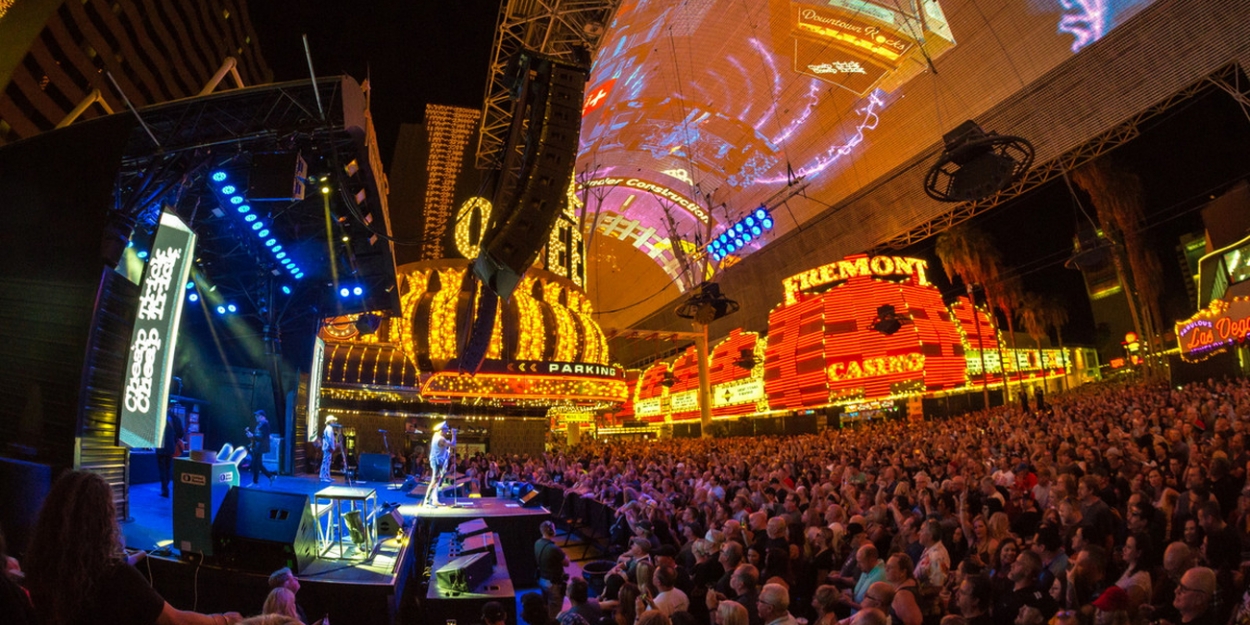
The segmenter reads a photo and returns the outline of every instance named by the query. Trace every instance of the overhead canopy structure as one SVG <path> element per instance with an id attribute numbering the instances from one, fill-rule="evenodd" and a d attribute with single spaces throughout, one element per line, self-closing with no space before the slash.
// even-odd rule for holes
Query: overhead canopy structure
<path id="1" fill-rule="evenodd" d="M 1013 98 L 1028 98 L 1021 90 L 1146 9 L 1152 0 L 1109 0 L 1097 3 L 1000 2 L 989 5 L 972 0 L 762 0 L 726 6 L 708 0 L 678 3 L 640 2 L 621 6 L 599 44 L 585 101 L 577 177 L 595 233 L 587 235 L 590 293 L 607 326 L 629 327 L 708 277 L 702 262 L 707 244 L 728 226 L 762 205 L 773 210 L 777 227 L 716 263 L 725 266 L 747 261 L 761 248 L 818 218 L 924 154 L 938 155 L 943 134 Z M 950 209 L 925 197 L 918 184 L 913 192 L 893 198 L 889 213 L 880 213 L 874 223 L 846 222 L 845 229 L 859 252 Z M 613 282 L 613 289 L 595 289 L 595 282 Z M 1018 128 L 985 128 L 1014 135 Z"/>

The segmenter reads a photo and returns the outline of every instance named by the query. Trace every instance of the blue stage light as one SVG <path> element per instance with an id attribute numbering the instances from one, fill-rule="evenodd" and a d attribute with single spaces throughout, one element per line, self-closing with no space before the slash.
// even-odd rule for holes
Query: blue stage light
<path id="1" fill-rule="evenodd" d="M 242 214 L 250 212 L 250 205 L 242 204 L 237 207 L 237 211 Z"/>
<path id="2" fill-rule="evenodd" d="M 289 295 L 291 292 L 291 288 L 286 285 L 282 285 L 281 289 L 283 293 Z"/>
<path id="3" fill-rule="evenodd" d="M 266 240 L 265 244 L 269 247 L 273 247 L 276 243 L 276 239 L 271 238 L 267 240 Z"/>
<path id="4" fill-rule="evenodd" d="M 294 275 L 294 276 L 297 280 L 301 279 L 305 276 L 304 275 L 302 271 L 297 271 Z"/>
<path id="5" fill-rule="evenodd" d="M 222 182 L 226 180 L 227 174 L 223 171 L 216 171 L 211 175 L 211 179 L 215 182 Z"/>
<path id="6" fill-rule="evenodd" d="M 286 254 L 285 252 L 278 252 L 275 256 L 276 258 L 280 260 L 285 259 L 287 255 Z M 279 247 L 281 246 L 276 246 Z"/>
<path id="7" fill-rule="evenodd" d="M 762 206 L 755 211 L 755 218 L 762 220 L 768 218 L 768 212 Z"/>
<path id="8" fill-rule="evenodd" d="M 239 205 L 244 202 L 244 198 L 238 195 L 230 197 L 230 203 L 235 205 Z"/>
<path id="9" fill-rule="evenodd" d="M 258 237 L 264 239 L 264 238 L 269 236 L 270 232 L 268 229 L 262 229 L 258 231 Z"/>
<path id="10" fill-rule="evenodd" d="M 752 216 L 748 215 L 744 221 L 746 226 L 750 227 L 755 225 L 756 219 Z"/>
<path id="11" fill-rule="evenodd" d="M 348 288 L 347 287 L 344 287 L 340 288 L 339 293 L 341 298 L 345 298 L 349 296 L 350 292 Z"/>
<path id="12" fill-rule="evenodd" d="M 257 221 L 252 224 L 252 229 L 255 230 L 260 230 L 264 225 L 265 224 L 261 221 Z"/>
<path id="13" fill-rule="evenodd" d="M 751 233 L 752 235 L 757 237 L 761 235 L 762 233 L 762 229 L 758 226 L 753 226 L 751 229 Z"/>
<path id="14" fill-rule="evenodd" d="M 136 254 L 139 259 L 146 259 L 148 256 L 148 252 L 145 250 L 141 250 Z"/>
<path id="15" fill-rule="evenodd" d="M 259 217 L 255 214 L 249 214 L 244 217 L 245 221 L 249 223 L 252 222 L 256 221 Z"/>
<path id="16" fill-rule="evenodd" d="M 280 245 L 276 245 L 273 249 L 272 251 L 276 253 L 282 251 L 283 247 Z"/>
<path id="17" fill-rule="evenodd" d="M 734 245 L 731 243 L 726 246 L 726 252 L 728 253 L 732 253 L 736 249 Z"/>
<path id="18" fill-rule="evenodd" d="M 742 223 L 738 223 L 734 225 L 733 229 L 735 232 L 740 234 L 744 231 L 744 227 Z"/>
<path id="19" fill-rule="evenodd" d="M 354 295 L 359 296 L 363 295 L 363 288 L 359 286 L 355 286 L 352 291 Z"/>
<path id="20" fill-rule="evenodd" d="M 750 234 L 748 233 L 744 233 L 742 239 L 745 242 L 750 242 L 752 239 Z"/>
<path id="21" fill-rule="evenodd" d="M 192 293 L 188 295 L 188 300 L 193 303 L 198 302 L 199 298 L 198 294 L 196 293 Z"/>
<path id="22" fill-rule="evenodd" d="M 188 281 L 185 288 L 189 290 L 194 289 L 196 284 L 192 281 Z"/>
<path id="23" fill-rule="evenodd" d="M 233 313 L 237 312 L 237 307 L 233 304 L 228 304 L 226 308 L 228 312 Z"/>
<path id="24" fill-rule="evenodd" d="M 291 259 L 287 258 L 283 258 L 282 257 L 281 262 L 284 266 L 290 265 L 294 262 Z"/>
<path id="25" fill-rule="evenodd" d="M 224 305 L 218 305 L 216 309 L 219 315 L 223 315 L 226 313 L 226 309 Z"/>
<path id="26" fill-rule="evenodd" d="M 226 185 L 221 188 L 221 192 L 227 195 L 231 195 L 235 193 L 236 189 L 235 185 Z"/>
<path id="27" fill-rule="evenodd" d="M 742 238 L 739 238 L 735 240 L 735 244 L 738 249 L 741 249 L 745 244 L 745 243 Z"/>
<path id="28" fill-rule="evenodd" d="M 768 218 L 764 218 L 761 222 L 765 230 L 773 228 L 773 223 L 772 219 Z"/>

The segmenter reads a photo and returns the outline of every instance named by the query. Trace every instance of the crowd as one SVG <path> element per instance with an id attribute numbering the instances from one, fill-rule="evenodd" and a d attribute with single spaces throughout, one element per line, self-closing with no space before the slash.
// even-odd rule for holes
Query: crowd
<path id="1" fill-rule="evenodd" d="M 703 625 L 789 625 L 792 621 L 823 625 L 1077 625 L 1217 625 L 1250 623 L 1250 595 L 1243 560 L 1250 564 L 1250 454 L 1244 442 L 1250 428 L 1250 382 L 1242 379 L 1184 386 L 1100 384 L 1069 393 L 1029 412 L 1015 405 L 942 421 L 881 423 L 802 436 L 585 443 L 535 459 L 467 466 L 490 478 L 529 480 L 564 489 L 566 499 L 595 498 L 617 511 L 611 540 L 623 551 L 600 599 L 604 625 L 675 622 Z M 561 625 L 582 625 L 567 613 L 559 614 Z M 534 625 L 544 620 L 537 601 L 530 621 Z"/>
<path id="2" fill-rule="evenodd" d="M 594 441 L 534 458 L 468 458 L 459 469 L 487 484 L 520 479 L 564 489 L 566 499 L 597 499 L 616 511 L 611 540 L 622 551 L 597 600 L 582 579 L 560 580 L 563 554 L 544 553 L 548 596 L 524 597 L 519 621 L 532 625 L 890 625 L 1250 625 L 1250 569 L 1250 489 L 1247 485 L 1250 382 L 1242 379 L 1184 386 L 1100 384 L 1066 394 L 1031 412 L 1014 405 L 942 421 L 894 421 L 800 436 L 611 442 Z M 174 609 L 149 586 L 121 548 L 111 488 L 99 475 L 71 471 L 56 482 L 45 503 L 23 563 L 7 560 L 0 605 L 9 623 L 235 623 L 244 619 L 238 613 L 208 615 Z M 271 579 L 271 593 L 255 623 L 307 623 L 297 604 L 298 579 L 280 570 Z M 493 623 L 509 621 L 502 606 L 492 605 L 483 618 Z"/>

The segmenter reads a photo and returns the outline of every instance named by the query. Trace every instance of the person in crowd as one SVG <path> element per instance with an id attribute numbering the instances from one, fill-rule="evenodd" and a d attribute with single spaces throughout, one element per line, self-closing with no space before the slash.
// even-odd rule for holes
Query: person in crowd
<path id="1" fill-rule="evenodd" d="M 266 598 L 262 608 L 262 615 L 276 614 L 292 618 L 302 623 L 303 619 L 299 615 L 295 598 L 295 593 L 288 589 L 283 587 L 278 587 L 272 589 Z"/>
<path id="2" fill-rule="evenodd" d="M 995 623 L 999 625 L 1012 625 L 1019 614 L 1021 608 L 1027 606 L 1041 608 L 1046 605 L 1045 612 L 1053 612 L 1049 595 L 1038 584 L 1042 567 L 1041 557 L 1031 551 L 1024 551 L 1012 562 L 1007 579 L 1012 586 L 998 593 L 992 610 Z"/>
<path id="3" fill-rule="evenodd" d="M 749 625 L 748 616 L 746 608 L 737 602 L 729 600 L 720 601 L 714 615 L 713 621 L 714 625 Z"/>
<path id="4" fill-rule="evenodd" d="M 994 625 L 990 612 L 992 604 L 992 585 L 988 576 L 981 574 L 967 577 L 963 580 L 958 590 L 958 605 L 959 613 L 969 625 Z"/>
<path id="5" fill-rule="evenodd" d="M 165 601 L 139 572 L 125 561 L 111 487 L 100 475 L 83 471 L 69 471 L 57 479 L 42 505 L 25 560 L 25 582 L 39 620 L 45 625 L 65 625 L 85 623 L 222 625 L 242 621 L 240 613 L 206 614 L 178 610 Z"/>
<path id="6" fill-rule="evenodd" d="M 538 564 L 539 586 L 548 603 L 547 614 L 560 614 L 564 598 L 566 584 L 569 578 L 564 569 L 570 565 L 569 558 L 555 542 L 556 530 L 554 523 L 549 520 L 541 523 L 539 527 L 541 536 L 536 542 L 534 548 L 536 560 Z"/>
<path id="7" fill-rule="evenodd" d="M 490 601 L 482 605 L 481 616 L 483 625 L 507 625 L 507 613 L 502 603 L 495 601 Z M 593 625 L 599 621 L 596 621 L 591 624 Z"/>
<path id="8" fill-rule="evenodd" d="M 570 577 L 566 589 L 569 606 L 565 613 L 561 613 L 558 619 L 562 618 L 567 612 L 576 614 L 592 625 L 597 624 L 603 617 L 603 611 L 597 599 L 589 596 L 589 584 L 583 577 Z"/>
<path id="9" fill-rule="evenodd" d="M 1179 613 L 1179 621 L 1173 625 L 1220 625 L 1215 616 L 1213 601 L 1217 590 L 1215 570 L 1205 567 L 1196 567 L 1185 572 L 1177 586 L 1174 604 Z"/>
<path id="10" fill-rule="evenodd" d="M 1138 606 L 1148 603 L 1153 593 L 1152 579 L 1151 575 L 1156 565 L 1151 540 L 1146 533 L 1130 534 L 1121 550 L 1125 568 L 1115 585 L 1124 591 L 1128 600 L 1127 609 L 1131 612 L 1136 612 Z"/>
<path id="11" fill-rule="evenodd" d="M 684 612 L 688 610 L 690 605 L 689 599 L 685 592 L 676 587 L 677 575 L 675 568 L 669 565 L 661 564 L 654 574 L 654 581 L 659 591 L 653 598 L 654 607 L 670 616 L 675 612 Z"/>
<path id="12" fill-rule="evenodd" d="M 889 607 L 889 612 L 892 621 L 902 625 L 921 625 L 924 615 L 921 606 L 921 599 L 919 593 L 919 585 L 913 575 L 914 566 L 910 557 L 904 553 L 895 553 L 888 558 L 885 564 L 885 581 L 893 587 L 895 592 L 894 597 Z"/>
<path id="13" fill-rule="evenodd" d="M 760 591 L 757 602 L 760 619 L 766 625 L 797 625 L 797 620 L 788 612 L 790 599 L 787 587 L 781 584 L 767 583 Z"/>
<path id="14" fill-rule="evenodd" d="M 294 616 L 300 621 L 304 623 L 308 622 L 304 612 L 296 600 L 300 587 L 299 581 L 289 567 L 284 567 L 275 571 L 269 576 L 268 583 L 271 591 L 281 588 L 288 590 L 292 596 L 292 601 L 295 606 L 295 612 Z"/>
<path id="15" fill-rule="evenodd" d="M 548 601 L 542 594 L 536 593 L 527 593 L 521 597 L 521 610 L 519 616 L 521 621 L 527 625 L 558 625 L 558 622 L 550 616 L 548 609 Z"/>
<path id="16" fill-rule="evenodd" d="M 857 554 L 857 563 L 860 573 L 848 602 L 856 609 L 861 604 L 869 586 L 874 582 L 883 581 L 885 577 L 885 565 L 879 558 L 877 548 L 870 542 L 860 547 Z"/>

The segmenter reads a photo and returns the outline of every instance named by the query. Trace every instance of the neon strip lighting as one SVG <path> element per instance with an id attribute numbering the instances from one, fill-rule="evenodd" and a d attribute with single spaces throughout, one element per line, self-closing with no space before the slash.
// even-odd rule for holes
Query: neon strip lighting
<path id="1" fill-rule="evenodd" d="M 856 126 L 855 133 L 843 144 L 836 144 L 831 146 L 811 164 L 801 167 L 794 172 L 795 176 L 801 177 L 820 173 L 835 163 L 842 157 L 852 153 L 863 141 L 867 130 L 872 130 L 876 128 L 879 122 L 879 113 L 885 105 L 883 92 L 878 89 L 868 96 L 868 104 L 858 111 L 863 117 L 861 122 Z M 758 183 L 772 184 L 787 183 L 790 179 L 784 174 L 777 177 L 757 180 Z"/>

